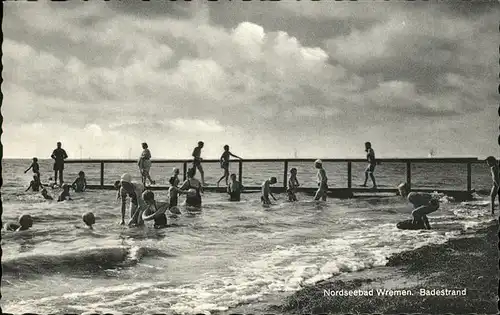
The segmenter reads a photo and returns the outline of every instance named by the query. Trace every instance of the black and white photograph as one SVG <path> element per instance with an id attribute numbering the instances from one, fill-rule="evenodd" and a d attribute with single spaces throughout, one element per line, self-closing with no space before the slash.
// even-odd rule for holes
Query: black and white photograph
<path id="1" fill-rule="evenodd" d="M 500 149 L 499 44 L 500 2 L 496 0 L 461 1 L 205 0 L 168 0 L 50 1 L 3 1 L 1 140 L 1 312 L 7 314 L 166 314 L 170 315 L 291 314 L 498 314 L 498 215 L 500 211 Z"/>

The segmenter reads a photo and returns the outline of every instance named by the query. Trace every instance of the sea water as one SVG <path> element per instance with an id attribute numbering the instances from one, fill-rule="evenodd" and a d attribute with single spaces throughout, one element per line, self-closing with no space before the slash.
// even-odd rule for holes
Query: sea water
<path id="1" fill-rule="evenodd" d="M 175 219 L 169 219 L 170 228 L 154 230 L 149 222 L 145 228 L 131 229 L 119 225 L 120 208 L 115 191 L 90 190 L 84 193 L 72 193 L 73 201 L 48 202 L 38 193 L 24 192 L 32 175 L 23 173 L 30 160 L 3 160 L 3 222 L 14 220 L 22 214 L 31 214 L 34 219 L 34 227 L 27 231 L 15 233 L 2 230 L 3 267 L 2 290 L 2 308 L 4 312 L 65 313 L 99 312 L 122 313 L 217 313 L 245 303 L 254 304 L 276 294 L 287 295 L 306 284 L 314 283 L 340 273 L 352 272 L 383 265 L 391 254 L 445 241 L 457 237 L 466 230 L 479 228 L 491 221 L 487 197 L 477 195 L 477 201 L 459 203 L 441 194 L 441 208 L 429 216 L 433 231 L 406 231 L 395 229 L 396 222 L 410 218 L 411 207 L 398 196 L 357 198 L 345 200 L 330 199 L 325 203 L 310 202 L 311 196 L 298 194 L 299 203 L 288 203 L 284 194 L 278 196 L 278 202 L 270 208 L 262 208 L 258 194 L 244 194 L 240 203 L 229 203 L 225 194 L 205 193 L 203 197 L 203 211 L 198 214 L 184 214 Z M 413 170 L 413 186 L 460 188 L 465 184 L 465 166 L 422 164 Z M 279 177 L 282 172 L 281 164 L 246 166 L 244 170 L 244 185 L 258 184 L 271 175 Z M 394 187 L 405 177 L 404 165 L 382 164 L 375 170 L 379 186 Z M 67 164 L 65 177 L 67 182 L 74 179 L 81 168 L 87 173 L 90 183 L 99 183 L 99 169 L 89 165 Z M 487 165 L 473 166 L 473 187 L 482 191 L 488 189 L 490 182 Z M 117 164 L 106 167 L 106 183 L 111 183 L 127 170 L 138 179 L 134 164 Z M 326 164 L 331 188 L 345 186 L 345 166 Z M 314 170 L 307 164 L 298 164 L 298 178 L 304 186 L 314 186 Z M 151 176 L 165 183 L 170 175 L 172 165 L 161 167 L 153 165 Z M 94 231 L 82 228 L 81 215 L 90 210 L 97 216 Z M 207 181 L 213 184 L 223 172 L 214 166 L 206 165 Z M 354 185 L 363 180 L 363 164 L 353 167 Z M 42 178 L 45 183 L 50 173 L 49 161 L 41 161 Z M 166 200 L 166 191 L 157 191 L 157 200 Z M 60 190 L 48 190 L 56 198 Z"/>

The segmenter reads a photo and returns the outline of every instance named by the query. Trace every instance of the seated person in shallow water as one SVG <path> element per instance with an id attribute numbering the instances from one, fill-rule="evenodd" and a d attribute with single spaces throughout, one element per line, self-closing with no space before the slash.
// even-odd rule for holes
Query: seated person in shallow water
<path id="1" fill-rule="evenodd" d="M 87 184 L 85 176 L 85 173 L 82 171 L 81 170 L 78 174 L 78 178 L 75 179 L 71 186 L 74 190 L 76 192 L 83 192 L 86 190 Z"/>
<path id="2" fill-rule="evenodd" d="M 43 186 L 38 175 L 36 174 L 33 175 L 33 180 L 31 181 L 29 187 L 25 190 L 27 191 L 31 189 L 32 189 L 33 192 L 38 192 L 40 188 L 43 188 Z"/>
<path id="3" fill-rule="evenodd" d="M 270 199 L 269 198 L 269 194 L 276 202 L 276 199 L 272 193 L 271 191 L 271 187 L 270 186 L 277 183 L 277 181 L 276 177 L 271 177 L 271 178 L 263 182 L 263 184 L 261 186 L 262 190 L 261 191 L 261 202 L 265 205 L 270 205 L 271 203 Z"/>
<path id="4" fill-rule="evenodd" d="M 491 214 L 494 214 L 495 206 L 495 200 L 498 194 L 499 200 L 500 203 L 500 171 L 499 164 L 495 157 L 491 156 L 490 156 L 485 159 L 487 163 L 490 168 L 492 180 L 492 188 L 490 194 L 490 198 Z"/>
<path id="5" fill-rule="evenodd" d="M 63 184 L 62 189 L 63 187 L 63 190 L 59 196 L 57 201 L 59 202 L 69 200 L 73 200 L 70 197 L 70 185 L 66 184 Z"/>
<path id="6" fill-rule="evenodd" d="M 142 216 L 142 221 L 147 221 L 154 220 L 154 225 L 152 226 L 156 229 L 165 228 L 167 225 L 167 218 L 165 213 L 170 205 L 165 202 L 159 202 L 155 201 L 155 197 L 153 191 L 145 191 L 142 196 L 142 197 L 146 204 L 145 208 L 140 215 Z"/>
<path id="7" fill-rule="evenodd" d="M 33 220 L 31 216 L 26 214 L 25 215 L 21 215 L 18 220 L 18 223 L 11 222 L 4 225 L 4 229 L 8 231 L 21 231 L 28 230 L 33 224 Z"/>
<path id="8" fill-rule="evenodd" d="M 431 229 L 431 227 L 428 220 L 427 215 L 438 210 L 439 208 L 439 200 L 435 198 L 429 193 L 412 192 L 411 193 L 407 183 L 403 183 L 398 186 L 398 190 L 401 196 L 406 199 L 414 206 L 414 210 L 412 212 L 413 220 L 413 224 L 416 225 L 422 222 L 426 229 Z"/>
<path id="9" fill-rule="evenodd" d="M 47 190 L 44 187 L 41 191 L 41 195 L 43 196 L 45 200 L 53 200 L 53 197 L 49 195 Z"/>
<path id="10" fill-rule="evenodd" d="M 229 184 L 227 188 L 227 192 L 230 196 L 229 201 L 240 201 L 240 199 L 241 193 L 244 187 L 243 186 L 238 180 L 237 182 L 237 177 L 234 173 L 230 175 L 230 180 Z"/>

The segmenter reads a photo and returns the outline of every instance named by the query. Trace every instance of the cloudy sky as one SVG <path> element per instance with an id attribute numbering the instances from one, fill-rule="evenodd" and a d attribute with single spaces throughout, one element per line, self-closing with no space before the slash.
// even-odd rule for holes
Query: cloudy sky
<path id="1" fill-rule="evenodd" d="M 156 2 L 129 1 L 52 3 L 4 2 L 3 41 L 3 141 L 5 157 L 48 157 L 59 140 L 72 158 L 80 158 L 80 145 L 84 156 L 127 158 L 131 151 L 133 158 L 141 152 L 140 142 L 148 141 L 154 158 L 187 158 L 198 140 L 205 140 L 204 157 L 218 157 L 226 143 L 241 157 L 291 157 L 296 147 L 300 157 L 364 157 L 364 141 L 371 141 L 379 157 L 422 157 L 434 148 L 440 156 L 477 156 L 498 155 L 497 77 L 498 69 L 498 18 L 500 11 L 497 1 L 468 4 L 464 2 L 380 2 L 286 1 L 274 2 L 210 1 L 173 2 L 164 0 Z"/>

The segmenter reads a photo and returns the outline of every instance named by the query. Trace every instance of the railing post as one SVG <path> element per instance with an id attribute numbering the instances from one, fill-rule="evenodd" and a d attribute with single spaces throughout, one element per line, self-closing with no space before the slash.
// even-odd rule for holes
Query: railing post
<path id="1" fill-rule="evenodd" d="M 411 189 L 411 163 L 412 162 L 408 161 L 406 163 L 406 182 L 408 186 L 408 189 Z"/>
<path id="2" fill-rule="evenodd" d="M 348 189 L 351 189 L 352 187 L 352 162 L 349 161 L 347 164 L 347 173 L 348 179 L 347 186 L 348 184 Z"/>
<path id="3" fill-rule="evenodd" d="M 467 191 L 469 192 L 471 191 L 472 173 L 472 165 L 469 161 L 469 163 L 467 163 Z"/>
<path id="4" fill-rule="evenodd" d="M 287 185 L 287 181 L 288 165 L 288 160 L 286 160 L 284 161 L 284 165 L 283 182 L 283 186 L 286 190 Z"/>
<path id="5" fill-rule="evenodd" d="M 100 165 L 100 185 L 102 189 L 104 186 L 104 162 L 101 162 Z"/>
<path id="6" fill-rule="evenodd" d="M 243 170 L 242 166 L 242 162 L 243 161 L 239 160 L 238 171 L 238 179 L 241 185 L 242 185 L 242 170 Z"/>
<path id="7" fill-rule="evenodd" d="M 183 181 L 185 181 L 187 177 L 187 162 L 186 160 L 183 164 Z"/>

